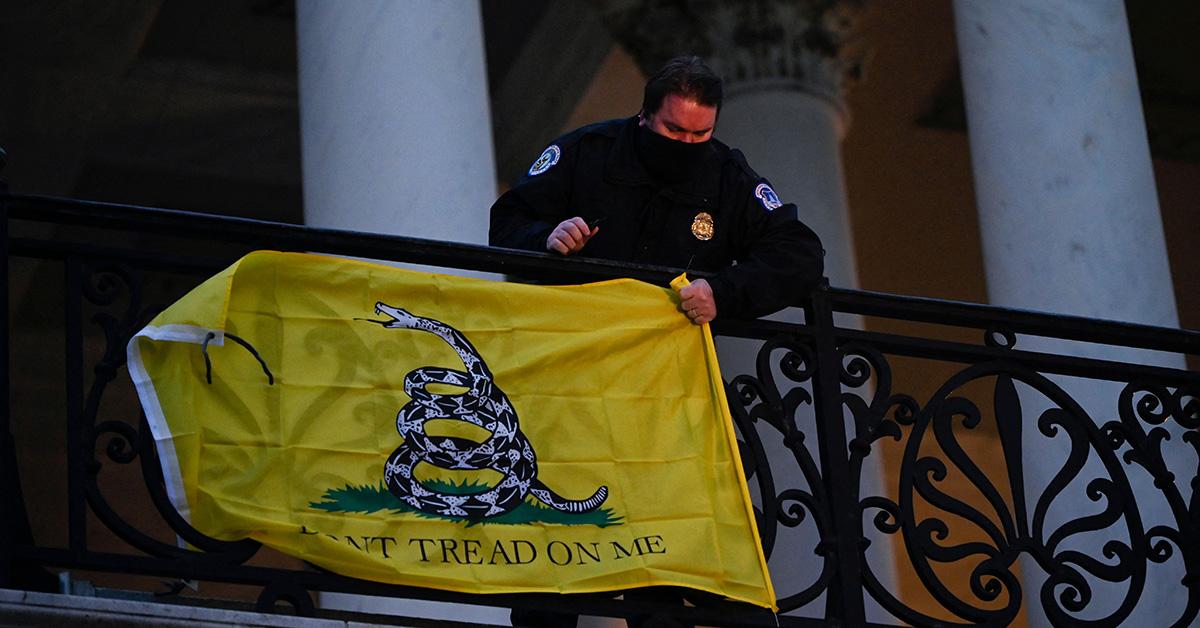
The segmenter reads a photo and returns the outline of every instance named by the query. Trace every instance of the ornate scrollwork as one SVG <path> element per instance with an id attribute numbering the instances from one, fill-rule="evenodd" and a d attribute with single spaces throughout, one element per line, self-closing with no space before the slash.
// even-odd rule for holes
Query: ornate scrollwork
<path id="1" fill-rule="evenodd" d="M 778 525 L 794 528 L 811 519 L 821 538 L 812 551 L 823 559 L 822 569 L 816 580 L 798 592 L 779 598 L 778 603 L 782 611 L 797 608 L 813 600 L 828 586 L 832 572 L 828 559 L 828 537 L 832 530 L 828 504 L 824 491 L 820 469 L 806 443 L 805 432 L 798 427 L 796 417 L 799 407 L 813 404 L 812 393 L 799 385 L 810 381 L 815 371 L 815 360 L 810 346 L 785 338 L 775 338 L 765 342 L 757 353 L 755 375 L 738 375 L 728 383 L 730 406 L 740 438 L 747 479 L 757 484 L 762 501 L 759 523 L 765 554 L 770 556 L 778 538 Z M 808 489 L 788 488 L 777 491 L 775 479 L 765 453 L 762 438 L 755 427 L 761 421 L 777 431 L 799 467 Z M 784 392 L 776 375 L 776 367 L 788 389 Z"/>
<path id="2" fill-rule="evenodd" d="M 903 427 L 912 426 L 921 412 L 920 404 L 908 394 L 892 394 L 892 373 L 890 365 L 884 355 L 873 347 L 864 343 L 850 342 L 838 347 L 841 369 L 838 375 L 840 383 L 848 389 L 843 392 L 841 401 L 854 419 L 854 431 L 848 445 L 852 477 L 856 479 L 853 485 L 857 491 L 861 491 L 864 463 L 878 441 L 885 438 L 901 441 Z M 882 534 L 896 534 L 903 529 L 905 518 L 898 503 L 882 496 L 868 495 L 858 500 L 860 517 L 865 518 L 875 511 L 870 523 Z M 875 571 L 875 565 L 864 554 L 861 563 L 861 572 L 865 588 L 890 610 L 904 607 L 887 589 Z M 896 615 L 916 625 L 934 623 L 934 619 L 910 611 L 906 614 L 892 610 Z M 861 541 L 864 547 L 869 543 L 865 537 Z"/>
<path id="3" fill-rule="evenodd" d="M 860 390 L 862 394 L 847 391 L 843 394 L 842 401 L 851 412 L 855 421 L 855 432 L 850 442 L 851 462 L 855 477 L 859 477 L 863 459 L 869 455 L 872 445 L 881 438 L 889 437 L 898 441 L 901 437 L 901 426 L 910 425 L 920 408 L 918 403 L 910 396 L 902 394 L 891 395 L 892 377 L 890 366 L 884 356 L 874 348 L 860 343 L 848 343 L 839 348 L 842 367 L 838 378 L 844 386 Z M 874 378 L 874 389 L 867 388 Z"/>
<path id="4" fill-rule="evenodd" d="M 1154 487 L 1162 492 L 1177 528 L 1160 525 L 1150 528 L 1138 550 L 1150 561 L 1163 564 L 1174 555 L 1173 546 L 1181 552 L 1186 572 L 1183 583 L 1187 589 L 1188 601 L 1185 609 L 1175 625 L 1188 625 L 1200 611 L 1200 476 L 1193 474 L 1190 483 L 1190 504 L 1185 498 L 1172 467 L 1195 469 L 1200 459 L 1200 391 L 1192 387 L 1180 386 L 1173 390 L 1153 382 L 1137 380 L 1124 387 L 1118 399 L 1119 420 L 1107 422 L 1102 428 L 1106 444 L 1112 451 L 1121 453 L 1124 463 L 1142 468 L 1153 478 Z M 1192 450 L 1189 461 L 1181 449 L 1169 456 L 1166 445 L 1173 437 L 1172 431 Z M 1178 428 L 1171 429 L 1169 423 L 1177 424 Z"/>
<path id="5" fill-rule="evenodd" d="M 785 612 L 825 598 L 824 618 L 832 624 L 864 624 L 863 590 L 896 619 L 913 625 L 1006 624 L 1023 609 L 1042 610 L 1053 625 L 1134 625 L 1149 605 L 1159 624 L 1194 625 L 1200 610 L 1200 381 L 1182 370 L 1013 350 L 1028 335 L 1125 346 L 1145 337 L 1164 350 L 1195 353 L 1195 332 L 1129 329 L 1097 322 L 1059 334 L 1071 320 L 1034 314 L 1018 316 L 975 306 L 920 304 L 918 320 L 987 328 L 965 343 L 835 327 L 840 312 L 907 321 L 913 301 L 823 287 L 805 300 L 805 324 L 761 347 L 752 374 L 732 378 L 727 385 L 744 467 L 758 497 L 758 526 L 774 567 L 812 560 L 817 573 L 789 585 L 779 604 Z M 18 256 L 57 260 L 66 254 L 70 496 L 69 551 L 19 542 L 13 549 L 41 564 L 256 583 L 266 587 L 258 601 L 264 611 L 289 601 L 301 614 L 314 612 L 310 590 L 349 590 L 358 584 L 314 567 L 307 574 L 242 564 L 259 549 L 256 542 L 225 543 L 202 535 L 171 505 L 152 433 L 141 415 L 116 416 L 112 384 L 125 366 L 125 345 L 155 309 L 144 304 L 142 272 L 96 260 L 108 254 L 97 245 L 73 251 L 67 242 L 42 251 L 25 236 L 10 243 Z M 839 98 L 850 43 L 840 9 L 862 3 L 843 0 L 757 1 L 739 4 L 612 1 L 610 25 L 640 29 L 631 35 L 640 61 L 654 45 L 677 52 L 679 35 L 699 41 L 735 89 L 802 89 Z M 893 391 L 892 353 L 933 362 L 971 364 L 918 400 Z M 171 531 L 137 529 L 122 516 L 130 506 L 112 480 L 119 471 L 140 471 L 150 499 Z M 904 543 L 905 587 L 916 586 L 937 610 L 914 609 L 914 599 L 897 593 L 865 542 L 887 537 Z M 1015 362 L 1027 358 L 1063 381 L 1117 382 L 1116 404 L 1089 402 L 1086 411 L 1055 382 Z M 88 507 L 113 534 L 150 556 L 89 553 Z M 885 491 L 866 490 L 865 469 L 886 449 L 900 460 L 887 470 L 896 484 Z M 214 265 L 205 260 L 173 259 L 173 253 L 115 251 L 114 259 L 143 259 L 188 272 Z M 314 334 L 304 347 L 351 369 L 341 353 L 354 348 Z M 732 18 L 695 21 L 666 35 L 654 26 L 673 16 Z M 372 592 L 421 597 L 413 588 L 368 586 Z M 712 605 L 732 619 L 718 600 L 687 594 L 698 610 Z M 782 326 L 730 325 L 754 338 Z M 361 249 L 361 241 L 321 237 L 332 248 Z M 310 418 L 336 399 L 331 392 L 310 408 Z M 812 552 L 797 553 L 779 539 L 812 545 Z M 1029 449 L 1033 443 L 1052 444 L 1052 455 Z M 146 234 L 173 223 L 159 216 Z M 475 267 L 498 254 L 467 258 Z M 296 246 L 291 234 L 275 244 Z"/>
<path id="6" fill-rule="evenodd" d="M 1119 402 L 1120 419 L 1100 427 L 1063 389 L 1042 375 L 1005 362 L 974 365 L 951 377 L 921 409 L 913 400 L 891 394 L 886 361 L 870 348 L 850 344 L 844 347 L 842 382 L 864 383 L 862 363 L 869 365 L 877 386 L 869 400 L 847 393 L 842 400 L 854 416 L 858 431 L 850 452 L 852 460 L 884 434 L 900 439 L 900 428 L 908 428 L 899 477 L 898 502 L 882 496 L 867 496 L 859 502 L 865 515 L 874 510 L 873 527 L 884 534 L 901 534 L 910 563 L 925 588 L 946 611 L 970 623 L 1005 624 L 1017 617 L 1024 595 L 1014 565 L 1022 554 L 1048 575 L 1036 598 L 1054 625 L 1072 625 L 1085 620 L 1115 626 L 1130 617 L 1146 587 L 1148 565 L 1166 562 L 1180 547 L 1188 570 L 1188 604 L 1177 625 L 1185 625 L 1196 616 L 1196 521 L 1180 495 L 1161 450 L 1170 436 L 1164 424 L 1173 420 L 1189 430 L 1182 438 L 1200 455 L 1194 392 L 1141 382 L 1127 386 Z M 1029 494 L 1022 470 L 1026 459 L 1022 402 L 1025 395 L 1051 405 L 1040 412 L 1036 424 L 1039 435 L 1068 447 L 1052 477 L 1039 494 Z M 963 444 L 962 435 L 991 426 L 978 406 L 959 391 L 980 380 L 993 382 L 994 422 L 1007 476 L 1003 491 L 972 456 L 977 454 Z M 1146 532 L 1123 461 L 1146 469 L 1172 505 L 1179 528 L 1158 525 Z M 946 623 L 904 605 L 864 563 L 864 583 L 869 593 L 896 617 L 913 624 Z M 958 582 L 944 582 L 941 569 L 951 564 L 969 567 L 969 579 Z M 1078 513 L 1081 498 L 1096 506 Z M 1067 519 L 1062 520 L 1061 504 L 1071 504 Z M 1018 395 L 1017 381 L 1032 390 Z M 962 482 L 950 488 L 951 474 Z M 1096 551 L 1082 551 L 1080 545 L 1097 547 Z"/>
<path id="7" fill-rule="evenodd" d="M 99 420 L 99 411 L 104 394 L 126 363 L 126 347 L 130 338 L 150 320 L 160 308 L 143 305 L 142 274 L 123 265 L 110 264 L 93 267 L 82 265 L 79 289 L 87 304 L 100 309 L 90 319 L 102 331 L 105 342 L 101 356 L 93 369 L 94 376 L 80 416 L 83 438 L 78 454 L 82 464 L 85 496 L 91 509 L 112 532 L 131 545 L 151 555 L 176 558 L 192 554 L 232 564 L 241 564 L 256 552 L 260 545 L 252 541 L 226 542 L 212 539 L 196 531 L 173 507 L 167 495 L 153 440 L 143 416 L 134 422 L 122 420 Z M 151 537 L 127 521 L 110 502 L 99 482 L 104 465 L 95 455 L 102 443 L 108 461 L 124 465 L 140 461 L 143 479 L 157 511 L 177 534 L 198 550 L 191 550 Z"/>
<path id="8" fill-rule="evenodd" d="M 119 421 L 105 421 L 96 426 L 95 431 L 98 441 L 101 434 L 114 434 L 105 447 L 106 453 L 109 459 L 120 464 L 128 464 L 134 461 L 137 457 L 141 448 L 140 442 L 142 433 L 135 429 L 127 423 Z"/>
<path id="9" fill-rule="evenodd" d="M 986 346 L 991 347 L 1009 349 L 1014 349 L 1016 345 L 1017 339 L 1016 334 L 1009 329 L 1003 327 L 993 326 L 986 329 L 984 333 L 984 341 Z"/>

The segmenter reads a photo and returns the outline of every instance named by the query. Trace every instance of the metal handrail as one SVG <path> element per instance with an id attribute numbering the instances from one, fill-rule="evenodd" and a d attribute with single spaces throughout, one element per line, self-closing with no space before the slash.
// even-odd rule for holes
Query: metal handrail
<path id="1" fill-rule="evenodd" d="M 548 274 L 601 279 L 629 277 L 662 285 L 684 269 L 573 256 L 563 257 L 542 253 L 482 245 L 309 226 L 247 218 L 123 204 L 43 196 L 0 194 L 0 200 L 11 219 L 167 234 L 181 234 L 249 244 L 270 243 L 271 248 L 333 253 L 486 272 Z M 1136 348 L 1200 355 L 1200 330 L 1179 329 L 951 300 L 825 286 L 837 312 L 984 329 L 999 324 L 1009 331 Z M 690 274 L 703 278 L 713 274 L 689 269 Z"/>
<path id="2" fill-rule="evenodd" d="M 824 619 L 782 616 L 781 625 L 870 625 L 864 601 L 871 598 L 903 623 L 924 624 L 945 621 L 909 605 L 889 592 L 867 560 L 868 512 L 878 532 L 903 535 L 912 565 L 937 552 L 909 536 L 928 521 L 886 495 L 862 495 L 862 469 L 877 442 L 908 437 L 904 457 L 888 475 L 914 492 L 937 465 L 911 439 L 946 428 L 947 413 L 980 412 L 949 393 L 985 378 L 995 378 L 995 411 L 1001 449 L 1009 466 L 1020 460 L 1022 417 L 1013 381 L 1044 390 L 1062 412 L 1046 419 L 1111 464 L 1119 453 L 1130 470 L 1116 469 L 1104 496 L 1137 510 L 1130 479 L 1136 463 L 1153 475 L 1153 487 L 1173 503 L 1174 527 L 1160 527 L 1126 550 L 1145 564 L 1165 561 L 1162 545 L 1170 538 L 1184 558 L 1188 604 L 1178 624 L 1193 622 L 1200 613 L 1200 514 L 1178 504 L 1195 467 L 1168 471 L 1154 434 L 1170 418 L 1194 433 L 1200 423 L 1200 372 L 1031 350 L 1017 336 L 1030 335 L 1132 349 L 1200 356 L 1200 332 L 928 298 L 822 286 L 793 305 L 804 309 L 804 322 L 726 319 L 714 322 L 714 334 L 762 341 L 753 374 L 727 374 L 727 390 L 750 481 L 759 487 L 764 547 L 770 555 L 779 530 L 809 520 L 819 534 L 811 560 L 818 561 L 822 572 L 812 584 L 779 600 L 782 607 L 802 608 L 825 594 Z M 602 595 L 562 597 L 534 594 L 483 597 L 366 582 L 317 571 L 293 571 L 242 564 L 258 547 L 252 542 L 222 543 L 176 527 L 181 521 L 162 496 L 153 449 L 132 425 L 98 421 L 98 400 L 123 364 L 123 351 L 107 351 L 95 368 L 91 390 L 84 391 L 83 312 L 89 268 L 161 268 L 195 277 L 211 274 L 252 248 L 326 253 L 511 275 L 538 281 L 577 282 L 629 277 L 665 286 L 680 269 L 360 232 L 165 209 L 39 196 L 0 194 L 6 280 L 11 256 L 54 260 L 64 267 L 70 474 L 68 548 L 43 547 L 13 539 L 0 516 L 0 587 L 9 580 L 11 561 L 264 585 L 258 605 L 268 611 L 282 598 L 307 615 L 340 617 L 312 606 L 310 590 L 358 592 L 424 599 L 547 608 L 619 616 L 661 612 L 706 624 L 772 626 L 776 619 L 742 605 L 719 603 L 687 608 L 642 601 L 617 601 Z M 127 464 L 138 458 L 153 501 L 172 527 L 198 549 L 194 552 L 149 537 L 113 513 L 95 480 L 103 463 Z M 1045 375 L 1061 375 L 1125 384 L 1118 401 L 1120 419 L 1100 425 L 1068 428 L 1075 401 Z M 958 369 L 926 403 L 892 390 L 891 355 L 953 363 Z M 935 575 L 918 569 L 918 577 L 949 613 L 969 622 L 1002 623 L 1013 618 L 1012 608 L 995 609 L 933 590 Z M 148 555 L 100 552 L 87 548 L 88 511 L 121 538 Z M 872 330 L 874 318 L 978 330 L 977 342 L 961 341 L 962 333 L 904 334 Z M 776 479 L 760 432 L 781 440 L 798 469 Z M 123 246 L 94 234 L 113 231 L 165 237 L 161 248 Z M 104 329 L 109 342 L 122 348 L 136 315 Z M 0 452 L 13 450 L 7 404 L 0 416 Z M 835 314 L 869 316 L 865 330 L 836 326 Z M 102 432 L 127 447 L 107 446 L 109 459 L 102 463 L 95 454 Z M 959 518 L 980 515 L 968 505 L 946 502 L 939 506 Z M 178 239 L 216 244 L 197 252 L 171 248 Z M 0 303 L 5 331 L 0 349 L 8 355 L 10 323 L 6 303 Z M 6 359 L 0 369 L 0 399 L 7 400 L 10 382 Z M 1026 533 L 1006 541 L 1021 549 L 1040 542 Z M 9 460 L 0 465 L 0 488 L 11 481 Z M 1106 620 L 1116 626 L 1129 615 L 1124 605 Z M 26 224 L 42 223 L 63 227 L 50 234 Z M 784 488 L 783 480 L 803 480 L 805 489 Z M 944 454 L 956 466 L 964 452 Z M 811 406 L 811 414 L 798 419 L 802 406 Z M 140 302 L 126 312 L 142 314 Z"/>

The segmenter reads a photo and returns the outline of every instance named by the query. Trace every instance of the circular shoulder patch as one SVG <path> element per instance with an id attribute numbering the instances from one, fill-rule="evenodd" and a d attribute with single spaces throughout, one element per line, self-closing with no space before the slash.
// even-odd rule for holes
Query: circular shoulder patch
<path id="1" fill-rule="evenodd" d="M 561 149 L 556 145 L 549 145 L 532 165 L 528 172 L 529 176 L 537 176 L 547 171 L 558 162 L 561 155 Z"/>
<path id="2" fill-rule="evenodd" d="M 767 183 L 760 183 L 755 190 L 755 196 L 759 199 L 762 204 L 768 211 L 772 211 L 783 204 L 773 189 Z"/>

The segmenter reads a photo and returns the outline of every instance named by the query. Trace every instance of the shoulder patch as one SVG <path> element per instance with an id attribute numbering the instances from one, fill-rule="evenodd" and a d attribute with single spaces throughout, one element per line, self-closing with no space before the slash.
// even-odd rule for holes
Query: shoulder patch
<path id="1" fill-rule="evenodd" d="M 768 211 L 772 211 L 782 206 L 783 204 L 773 189 L 766 183 L 760 183 L 756 188 L 754 194 Z"/>
<path id="2" fill-rule="evenodd" d="M 558 145 L 552 144 L 546 148 L 531 166 L 528 172 L 529 176 L 536 176 L 545 172 L 558 163 L 561 155 L 561 150 Z"/>

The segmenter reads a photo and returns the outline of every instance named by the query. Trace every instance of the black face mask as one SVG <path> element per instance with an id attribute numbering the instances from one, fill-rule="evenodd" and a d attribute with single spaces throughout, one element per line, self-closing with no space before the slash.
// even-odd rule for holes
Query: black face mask
<path id="1" fill-rule="evenodd" d="M 637 130 L 636 145 L 638 155 L 646 169 L 658 180 L 669 183 L 676 183 L 693 179 L 711 148 L 709 141 L 690 143 L 674 140 L 658 134 L 645 126 L 639 126 Z"/>

